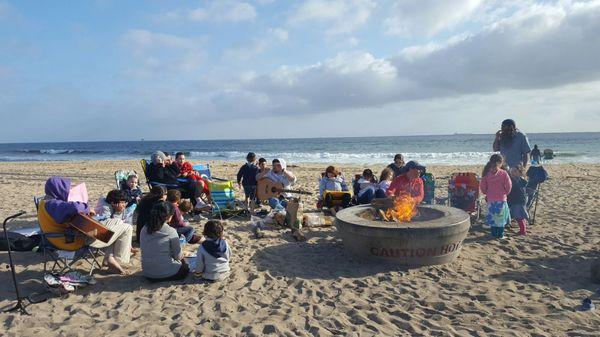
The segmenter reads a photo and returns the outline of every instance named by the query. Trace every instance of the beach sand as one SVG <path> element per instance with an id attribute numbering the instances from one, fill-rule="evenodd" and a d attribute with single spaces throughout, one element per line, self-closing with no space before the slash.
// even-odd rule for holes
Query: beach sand
<path id="1" fill-rule="evenodd" d="M 527 237 L 516 236 L 515 230 L 504 240 L 490 240 L 488 232 L 479 223 L 473 224 L 458 259 L 451 264 L 406 270 L 400 268 L 357 261 L 346 254 L 334 228 L 320 228 L 305 232 L 309 241 L 296 243 L 288 231 L 267 231 L 268 238 L 256 240 L 251 237 L 247 220 L 229 221 L 226 227 L 226 237 L 232 248 L 232 274 L 227 281 L 207 285 L 193 275 L 183 281 L 152 285 L 141 276 L 139 256 L 134 257 L 130 270 L 132 275 L 125 277 L 97 273 L 97 285 L 80 289 L 64 298 L 54 298 L 28 307 L 31 317 L 8 312 L 0 314 L 2 336 L 99 336 L 149 335 L 258 336 L 270 334 L 280 336 L 394 336 L 409 335 L 464 336 L 598 336 L 600 329 L 600 309 L 593 312 L 577 311 L 582 299 L 591 295 L 600 285 L 591 283 L 589 270 L 592 260 L 599 257 L 600 231 L 600 165 L 551 165 L 547 167 L 552 179 L 543 185 L 535 226 L 531 226 Z M 93 202 L 115 186 L 113 174 L 116 169 L 139 169 L 138 161 L 89 162 L 0 163 L 0 219 L 21 210 L 29 211 L 27 215 L 12 223 L 11 227 L 33 225 L 36 221 L 32 197 L 43 193 L 44 182 L 50 175 L 61 175 L 86 184 Z M 42 255 L 34 252 L 20 252 L 13 254 L 23 294 L 42 290 Z M 316 191 L 323 165 L 299 164 L 288 168 L 299 176 L 298 188 Z M 0 253 L 0 307 L 13 305 L 14 295 L 6 251 Z M 457 171 L 481 172 L 481 167 L 429 167 L 438 180 L 436 196 L 446 196 L 448 174 Z M 212 163 L 214 176 L 233 178 L 239 165 L 230 163 Z M 364 167 L 345 165 L 341 167 L 348 177 L 361 172 Z M 315 208 L 316 196 L 304 198 L 304 211 Z M 192 223 L 197 229 L 204 223 Z M 378 173 L 382 166 L 372 166 Z"/>

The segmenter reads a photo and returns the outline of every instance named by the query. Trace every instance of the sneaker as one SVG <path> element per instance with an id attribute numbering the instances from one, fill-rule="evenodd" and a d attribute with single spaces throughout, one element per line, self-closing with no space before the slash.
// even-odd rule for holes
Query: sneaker
<path id="1" fill-rule="evenodd" d="M 264 234 L 262 232 L 260 228 L 256 227 L 253 228 L 254 237 L 257 239 L 264 238 Z"/>
<path id="2" fill-rule="evenodd" d="M 581 310 L 584 311 L 588 311 L 595 310 L 595 306 L 591 299 L 590 298 L 586 298 L 582 301 Z"/>
<path id="3" fill-rule="evenodd" d="M 485 223 L 483 223 L 482 226 L 482 228 L 486 229 L 490 229 L 491 227 L 489 224 Z"/>
<path id="4" fill-rule="evenodd" d="M 194 214 L 193 220 L 197 222 L 202 220 L 206 220 L 209 219 L 201 214 L 196 214 L 195 216 Z"/>

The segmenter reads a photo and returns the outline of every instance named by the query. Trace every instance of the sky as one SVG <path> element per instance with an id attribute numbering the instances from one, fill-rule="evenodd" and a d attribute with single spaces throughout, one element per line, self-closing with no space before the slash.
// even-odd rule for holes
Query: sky
<path id="1" fill-rule="evenodd" d="M 164 0 L 0 1 L 0 142 L 30 142 L 161 139 L 224 139 L 416 135 L 495 132 L 504 118 L 513 118 L 523 132 L 600 132 L 600 0 L 585 1 L 475 0 L 312 0 L 302 1 L 266 0 L 170 1 Z"/>

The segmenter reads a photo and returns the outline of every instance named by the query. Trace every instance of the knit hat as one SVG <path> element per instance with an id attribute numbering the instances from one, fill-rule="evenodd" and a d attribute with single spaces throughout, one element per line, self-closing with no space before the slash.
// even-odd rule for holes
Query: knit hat
<path id="1" fill-rule="evenodd" d="M 166 159 L 166 155 L 161 151 L 155 151 L 151 156 L 151 161 L 155 163 L 157 162 L 157 159 L 160 159 L 163 163 Z"/>

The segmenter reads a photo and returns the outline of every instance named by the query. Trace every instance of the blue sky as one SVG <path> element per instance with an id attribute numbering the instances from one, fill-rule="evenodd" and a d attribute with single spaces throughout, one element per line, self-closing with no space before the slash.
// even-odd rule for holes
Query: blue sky
<path id="1" fill-rule="evenodd" d="M 0 1 L 0 142 L 97 140 L 255 138 L 397 135 L 467 133 L 493 133 L 502 119 L 512 116 L 525 132 L 600 131 L 600 62 L 600 1 L 401 0 L 215 1 Z"/>

